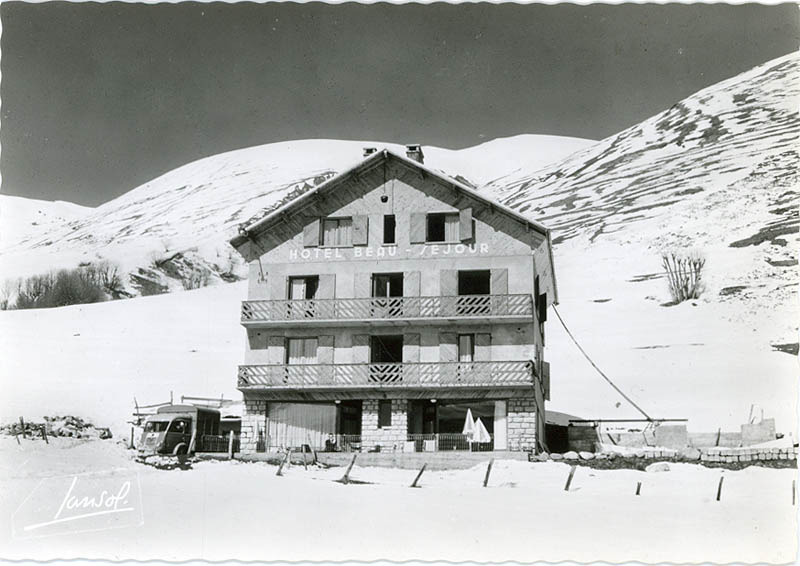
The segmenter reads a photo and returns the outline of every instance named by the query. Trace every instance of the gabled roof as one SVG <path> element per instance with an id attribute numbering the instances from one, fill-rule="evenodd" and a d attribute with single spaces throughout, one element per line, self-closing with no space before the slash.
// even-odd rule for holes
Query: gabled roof
<path id="1" fill-rule="evenodd" d="M 259 219 L 241 227 L 238 234 L 230 240 L 230 244 L 237 249 L 291 213 L 300 210 L 312 202 L 319 194 L 362 174 L 386 160 L 391 158 L 420 171 L 424 174 L 482 203 L 494 211 L 497 211 L 543 235 L 546 241 L 553 278 L 554 302 L 558 303 L 555 275 L 552 253 L 552 242 L 550 230 L 540 223 L 529 219 L 516 211 L 489 198 L 459 181 L 406 156 L 401 155 L 386 149 L 371 154 L 355 165 L 302 194 Z"/>
<path id="2" fill-rule="evenodd" d="M 262 218 L 240 228 L 240 234 L 231 239 L 231 243 L 235 248 L 244 243 L 250 237 L 255 236 L 274 221 L 287 213 L 299 208 L 305 203 L 313 199 L 316 195 L 361 173 L 390 157 L 417 169 L 445 184 L 450 185 L 456 190 L 466 194 L 472 198 L 482 202 L 486 205 L 511 217 L 517 221 L 526 224 L 536 231 L 549 238 L 550 230 L 538 222 L 529 219 L 514 210 L 491 199 L 460 182 L 415 160 L 397 154 L 387 149 L 383 149 L 368 156 L 356 165 L 324 182 L 271 212 Z"/>

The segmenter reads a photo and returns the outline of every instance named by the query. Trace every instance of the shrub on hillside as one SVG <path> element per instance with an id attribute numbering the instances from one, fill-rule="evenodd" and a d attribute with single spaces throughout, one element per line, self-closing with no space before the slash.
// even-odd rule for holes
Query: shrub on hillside
<path id="1" fill-rule="evenodd" d="M 100 302 L 106 300 L 108 296 L 118 298 L 124 293 L 117 267 L 107 262 L 96 264 L 88 263 L 74 269 L 63 269 L 56 272 L 31 276 L 18 281 L 14 309 L 46 308 Z"/>
<path id="2" fill-rule="evenodd" d="M 705 259 L 696 253 L 687 253 L 670 252 L 662 254 L 662 264 L 666 272 L 670 294 L 675 304 L 691 299 L 698 299 L 703 291 L 702 276 Z"/>

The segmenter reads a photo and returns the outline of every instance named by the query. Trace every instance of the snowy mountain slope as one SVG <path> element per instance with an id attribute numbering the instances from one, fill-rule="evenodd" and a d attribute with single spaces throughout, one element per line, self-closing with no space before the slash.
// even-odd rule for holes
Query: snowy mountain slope
<path id="1" fill-rule="evenodd" d="M 318 184 L 362 159 L 362 147 L 387 147 L 398 152 L 405 151 L 401 145 L 372 142 L 325 140 L 300 140 L 266 145 L 234 151 L 199 160 L 169 172 L 75 219 L 53 226 L 49 230 L 26 234 L 10 246 L 0 246 L 0 263 L 4 273 L 18 276 L 103 258 L 122 263 L 124 271 L 134 273 L 133 293 L 148 291 L 136 283 L 148 280 L 173 288 L 181 288 L 180 282 L 165 276 L 164 271 L 204 270 L 211 280 L 230 280 L 232 273 L 242 273 L 238 257 L 227 244 L 239 225 L 288 196 Z M 496 140 L 463 151 L 425 147 L 426 164 L 478 185 L 509 172 L 521 162 L 537 167 L 595 142 L 571 138 L 526 135 Z M 159 274 L 152 263 L 172 257 L 177 253 L 181 255 Z"/>
<path id="2" fill-rule="evenodd" d="M 483 188 L 505 203 L 553 228 L 561 313 L 570 329 L 596 362 L 653 416 L 674 418 L 687 417 L 714 430 L 746 421 L 751 403 L 759 404 L 785 427 L 795 428 L 797 358 L 784 353 L 798 346 L 798 303 L 798 136 L 800 132 L 800 55 L 791 54 L 704 90 L 649 119 L 543 170 L 507 176 Z M 574 347 L 555 316 L 548 323 L 548 353 L 554 374 L 551 409 L 579 414 L 621 418 L 642 417 L 628 405 L 599 389 L 600 378 Z M 693 251 L 705 257 L 704 292 L 700 299 L 667 308 L 670 297 L 661 264 L 662 251 Z"/>
<path id="3" fill-rule="evenodd" d="M 47 201 L 0 194 L 0 249 L 9 247 L 33 233 L 42 232 L 55 227 L 78 219 L 90 213 L 93 208 L 62 201 Z"/>
<path id="4" fill-rule="evenodd" d="M 743 285 L 750 290 L 761 285 L 779 301 L 787 299 L 794 289 L 786 286 L 797 281 L 796 256 L 800 220 L 797 210 L 800 120 L 800 56 L 795 52 L 703 90 L 659 114 L 541 170 L 514 173 L 491 182 L 485 189 L 504 203 L 552 227 L 558 243 L 575 239 L 578 251 L 597 242 L 644 246 L 647 256 L 657 257 L 661 250 L 695 248 L 708 258 L 710 292 Z M 645 270 L 630 276 L 658 271 L 657 262 Z"/>

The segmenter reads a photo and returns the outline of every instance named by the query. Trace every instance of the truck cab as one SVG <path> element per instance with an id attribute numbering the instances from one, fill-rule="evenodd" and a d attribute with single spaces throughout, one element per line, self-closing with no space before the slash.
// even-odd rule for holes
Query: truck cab
<path id="1" fill-rule="evenodd" d="M 193 454 L 203 435 L 215 435 L 219 433 L 220 414 L 217 410 L 204 407 L 199 407 L 191 405 L 171 405 L 158 408 L 156 414 L 147 417 L 142 435 L 139 444 L 139 454 L 143 456 L 154 455 L 178 455 Z"/>

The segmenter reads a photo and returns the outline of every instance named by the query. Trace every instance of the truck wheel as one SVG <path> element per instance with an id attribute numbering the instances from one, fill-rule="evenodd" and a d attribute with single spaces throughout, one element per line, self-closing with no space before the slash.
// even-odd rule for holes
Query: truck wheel
<path id="1" fill-rule="evenodd" d="M 185 444 L 181 444 L 175 448 L 174 454 L 177 455 L 185 455 L 187 452 L 187 447 Z"/>

